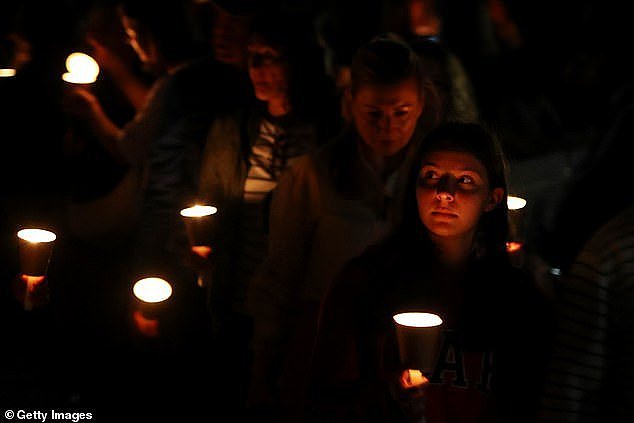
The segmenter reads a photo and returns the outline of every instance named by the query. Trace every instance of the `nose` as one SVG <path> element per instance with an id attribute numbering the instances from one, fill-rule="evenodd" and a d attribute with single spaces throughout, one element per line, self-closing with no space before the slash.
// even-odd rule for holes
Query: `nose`
<path id="1" fill-rule="evenodd" d="M 380 131 L 387 132 L 391 129 L 392 125 L 392 120 L 389 114 L 383 114 L 377 123 L 377 126 Z"/>
<path id="2" fill-rule="evenodd" d="M 451 179 L 446 177 L 440 179 L 436 187 L 436 198 L 439 200 L 450 201 L 454 201 L 455 197 L 455 193 L 456 189 L 455 184 Z"/>
<path id="3" fill-rule="evenodd" d="M 443 201 L 447 201 L 452 202 L 454 199 L 454 195 L 448 192 L 439 191 L 441 192 L 437 192 L 436 197 L 439 200 Z"/>

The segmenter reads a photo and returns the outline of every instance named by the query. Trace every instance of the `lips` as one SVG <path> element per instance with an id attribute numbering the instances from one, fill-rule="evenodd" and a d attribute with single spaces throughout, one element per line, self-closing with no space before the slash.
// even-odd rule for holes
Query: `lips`
<path id="1" fill-rule="evenodd" d="M 456 213 L 449 210 L 448 210 L 442 209 L 444 210 L 435 210 L 431 212 L 432 216 L 439 218 L 453 219 L 459 217 Z"/>

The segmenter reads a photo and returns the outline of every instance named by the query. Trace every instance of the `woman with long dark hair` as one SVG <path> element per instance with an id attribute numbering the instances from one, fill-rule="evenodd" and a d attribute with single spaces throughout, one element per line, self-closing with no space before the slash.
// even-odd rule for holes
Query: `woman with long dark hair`
<path id="1" fill-rule="evenodd" d="M 468 422 L 529 421 L 533 411 L 544 350 L 539 348 L 547 310 L 528 276 L 511 264 L 506 249 L 508 235 L 507 192 L 505 159 L 494 137 L 482 125 L 471 123 L 451 123 L 439 126 L 422 143 L 408 179 L 402 224 L 389 237 L 346 264 L 331 287 L 322 305 L 311 383 L 313 390 L 311 414 L 337 421 L 405 421 Z M 399 358 L 393 315 L 407 311 L 431 311 L 443 319 L 435 362 L 420 386 L 415 388 Z"/>

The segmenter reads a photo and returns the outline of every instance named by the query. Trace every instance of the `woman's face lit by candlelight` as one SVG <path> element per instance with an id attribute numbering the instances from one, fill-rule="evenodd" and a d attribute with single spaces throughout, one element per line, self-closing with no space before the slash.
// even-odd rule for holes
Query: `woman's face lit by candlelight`
<path id="1" fill-rule="evenodd" d="M 413 77 L 391 85 L 382 85 L 368 84 L 360 86 L 355 93 L 348 92 L 347 99 L 355 126 L 364 144 L 375 153 L 384 157 L 390 157 L 400 152 L 409 142 L 416 128 L 418 119 L 423 109 L 423 101 L 420 94 L 419 84 Z"/>
<path id="2" fill-rule="evenodd" d="M 289 81 L 289 69 L 288 64 L 280 50 L 258 38 L 254 36 L 249 43 L 248 48 L 248 66 L 249 74 L 254 90 L 255 95 L 257 99 L 267 102 L 272 101 L 284 101 L 288 99 Z"/>
<path id="3" fill-rule="evenodd" d="M 486 168 L 473 154 L 461 151 L 443 151 L 431 151 L 424 157 L 420 170 L 416 192 L 419 215 L 422 222 L 431 234 L 441 237 L 454 237 L 459 238 L 472 237 L 475 233 L 479 221 L 482 214 L 492 210 L 499 204 L 503 197 L 504 191 L 501 187 L 490 189 L 488 174 Z"/>

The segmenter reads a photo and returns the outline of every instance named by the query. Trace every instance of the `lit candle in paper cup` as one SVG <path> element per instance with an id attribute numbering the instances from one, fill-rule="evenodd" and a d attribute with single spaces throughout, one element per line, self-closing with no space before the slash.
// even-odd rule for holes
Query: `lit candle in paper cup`
<path id="1" fill-rule="evenodd" d="M 215 215 L 218 211 L 216 207 L 207 205 L 197 205 L 182 209 L 180 212 L 184 222 L 191 250 L 195 254 L 204 260 L 208 259 L 212 251 L 210 243 L 211 233 L 211 216 Z M 203 271 L 199 271 L 197 284 L 202 287 L 206 285 L 205 278 Z"/>
<path id="2" fill-rule="evenodd" d="M 20 274 L 14 283 L 14 293 L 18 299 L 23 305 L 25 310 L 31 310 L 37 306 L 47 303 L 49 294 L 46 281 L 46 277 L 54 243 L 56 237 L 55 233 L 47 230 L 34 228 L 28 228 L 17 231 L 20 266 Z"/>
<path id="3" fill-rule="evenodd" d="M 206 205 L 194 205 L 194 206 L 182 209 L 180 213 L 185 224 L 189 241 L 192 247 L 201 246 L 209 246 L 210 242 L 210 217 L 217 213 L 217 207 Z"/>
<path id="4" fill-rule="evenodd" d="M 99 67 L 97 62 L 90 56 L 84 53 L 78 52 L 74 52 L 69 55 L 66 60 L 65 63 L 67 70 L 62 76 L 63 80 L 69 83 L 76 84 L 90 84 L 95 82 L 99 73 Z"/>
<path id="5" fill-rule="evenodd" d="M 133 321 L 139 332 L 148 337 L 155 337 L 159 335 L 159 329 L 160 315 L 164 310 L 168 301 L 172 295 L 172 287 L 170 283 L 163 279 L 158 277 L 147 277 L 141 279 L 134 283 L 132 291 L 136 300 L 136 306 L 133 312 Z"/>
<path id="6" fill-rule="evenodd" d="M 443 321 L 437 314 L 425 312 L 405 312 L 394 315 L 393 319 L 396 323 L 396 333 L 401 364 L 407 368 L 415 371 L 418 370 L 423 374 L 432 372 L 435 364 L 440 336 L 440 329 Z M 414 372 L 413 377 L 418 376 Z"/>
<path id="7" fill-rule="evenodd" d="M 509 234 L 510 238 L 506 244 L 506 249 L 509 254 L 513 256 L 512 259 L 516 265 L 521 265 L 523 260 L 522 256 L 524 241 L 524 218 L 523 220 L 524 209 L 527 204 L 527 201 L 521 197 L 509 195 L 507 199 L 507 205 L 509 216 Z"/>
<path id="8" fill-rule="evenodd" d="M 147 277 L 137 281 L 133 286 L 133 294 L 138 299 L 139 309 L 146 317 L 151 318 L 156 316 L 163 306 L 166 300 L 170 298 L 172 294 L 172 287 L 168 281 L 158 277 Z"/>
<path id="9" fill-rule="evenodd" d="M 52 253 L 53 245 L 56 238 L 55 233 L 47 230 L 34 228 L 20 229 L 17 233 L 19 241 L 19 253 L 21 272 L 24 275 L 38 277 L 45 276 L 47 272 L 49 263 Z"/>

